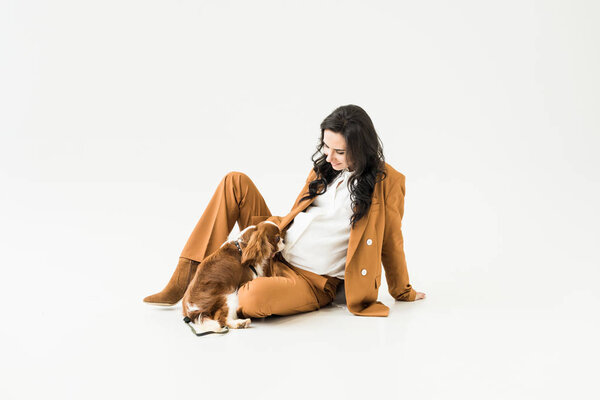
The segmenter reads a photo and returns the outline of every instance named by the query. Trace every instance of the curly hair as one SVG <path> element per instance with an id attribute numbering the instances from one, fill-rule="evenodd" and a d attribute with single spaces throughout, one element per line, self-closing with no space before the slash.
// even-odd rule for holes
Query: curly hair
<path id="1" fill-rule="evenodd" d="M 386 177 L 384 156 L 382 143 L 376 132 L 370 117 L 362 108 L 356 105 L 345 105 L 337 108 L 328 116 L 324 119 L 320 126 L 321 130 L 320 142 L 311 158 L 313 162 L 313 168 L 317 178 L 309 183 L 309 193 L 300 200 L 311 199 L 326 192 L 328 186 L 341 172 L 333 169 L 330 163 L 326 161 L 327 156 L 322 152 L 323 145 L 324 131 L 328 130 L 343 135 L 346 141 L 346 152 L 352 172 L 348 182 L 353 214 L 349 220 L 353 228 L 359 220 L 366 215 L 370 207 L 375 184 Z"/>

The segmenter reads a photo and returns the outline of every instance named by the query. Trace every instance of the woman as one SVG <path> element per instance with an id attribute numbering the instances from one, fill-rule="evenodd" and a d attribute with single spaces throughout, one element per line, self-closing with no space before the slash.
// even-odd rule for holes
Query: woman
<path id="1" fill-rule="evenodd" d="M 176 270 L 166 287 L 161 292 L 144 298 L 145 302 L 158 305 L 173 305 L 181 299 L 200 262 L 219 247 L 227 238 L 236 221 L 241 229 L 267 219 L 278 224 L 281 229 L 286 231 L 285 248 L 273 262 L 276 276 L 258 278 L 243 285 L 238 292 L 240 318 L 285 315 L 316 310 L 332 302 L 339 284 L 344 280 L 347 307 L 353 314 L 368 316 L 388 316 L 389 308 L 377 300 L 383 263 L 390 294 L 398 301 L 412 301 L 425 298 L 425 294 L 416 291 L 410 286 L 404 253 L 401 226 L 404 205 L 405 177 L 385 163 L 381 143 L 370 118 L 362 108 L 355 105 L 337 107 L 321 124 L 321 140 L 312 159 L 314 164 L 305 184 L 289 214 L 283 217 L 272 216 L 263 198 L 251 180 L 244 174 L 237 172 L 228 173 L 222 180 L 182 251 Z"/>

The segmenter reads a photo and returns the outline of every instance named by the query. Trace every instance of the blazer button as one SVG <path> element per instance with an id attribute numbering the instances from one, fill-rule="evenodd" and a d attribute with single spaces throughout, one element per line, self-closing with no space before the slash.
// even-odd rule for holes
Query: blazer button
<path id="1" fill-rule="evenodd" d="M 367 274 L 367 270 L 366 269 L 362 269 L 361 273 L 363 277 L 364 276 Z"/>
<path id="2" fill-rule="evenodd" d="M 369 239 L 366 241 L 367 245 L 370 245 L 368 246 L 372 245 L 373 241 L 370 239 Z"/>

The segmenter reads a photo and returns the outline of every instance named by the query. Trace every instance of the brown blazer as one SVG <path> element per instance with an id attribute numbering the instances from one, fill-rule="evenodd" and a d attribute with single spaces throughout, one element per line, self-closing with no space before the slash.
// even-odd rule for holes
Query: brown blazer
<path id="1" fill-rule="evenodd" d="M 368 316 L 388 316 L 390 308 L 377 300 L 381 277 L 381 265 L 383 264 L 390 294 L 398 301 L 414 301 L 417 292 L 410 286 L 402 239 L 401 222 L 404 210 L 405 176 L 386 163 L 387 177 L 383 181 L 376 183 L 372 197 L 372 203 L 367 215 L 357 222 L 356 226 L 351 229 L 345 267 L 345 292 L 348 309 L 355 315 Z M 290 212 L 284 217 L 273 216 L 268 219 L 277 223 L 282 230 L 288 227 L 297 214 L 305 210 L 315 199 L 300 201 L 308 192 L 308 184 L 316 178 L 316 173 L 311 169 L 304 187 L 298 196 Z M 324 277 L 323 285 L 327 282 Z"/>

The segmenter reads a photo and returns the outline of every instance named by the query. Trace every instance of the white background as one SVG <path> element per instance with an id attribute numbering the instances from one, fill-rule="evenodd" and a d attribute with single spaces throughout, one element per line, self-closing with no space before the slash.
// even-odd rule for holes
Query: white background
<path id="1" fill-rule="evenodd" d="M 0 1 L 0 291 L 3 321 L 0 325 L 0 398 L 44 398 L 61 399 L 238 397 L 263 398 L 498 398 L 598 398 L 599 277 L 600 79 L 600 5 L 593 1 L 131 1 Z M 142 303 L 142 298 L 163 288 L 174 269 L 179 254 L 220 179 L 232 169 L 247 173 L 261 190 L 274 215 L 286 214 L 308 174 L 322 119 L 343 104 L 359 104 L 370 115 L 383 142 L 386 161 L 408 177 L 403 230 L 411 283 L 428 298 L 414 303 L 395 303 L 383 285 L 379 299 L 392 307 L 389 318 L 356 318 L 339 304 L 310 314 L 254 320 L 252 329 L 196 339 L 181 321 L 180 305 L 162 310 Z"/>

